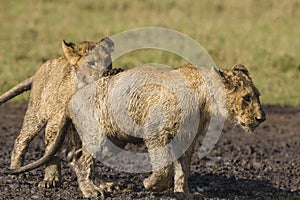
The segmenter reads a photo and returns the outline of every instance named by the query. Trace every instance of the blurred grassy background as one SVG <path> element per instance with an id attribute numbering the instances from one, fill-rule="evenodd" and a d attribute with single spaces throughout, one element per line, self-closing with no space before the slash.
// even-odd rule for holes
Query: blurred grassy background
<path id="1" fill-rule="evenodd" d="M 201 44 L 210 54 L 219 68 L 229 68 L 237 63 L 241 63 L 248 67 L 257 86 L 261 91 L 263 104 L 276 104 L 300 106 L 300 59 L 299 52 L 300 42 L 299 38 L 300 32 L 300 0 L 281 1 L 271 0 L 248 0 L 238 1 L 234 0 L 218 1 L 205 0 L 199 1 L 190 0 L 186 1 L 161 0 L 143 1 L 122 1 L 112 0 L 108 1 L 90 0 L 26 0 L 22 1 L 14 0 L 2 0 L 0 7 L 0 93 L 2 93 L 34 73 L 41 63 L 46 60 L 62 54 L 61 45 L 62 38 L 76 43 L 84 40 L 97 41 L 103 36 L 109 36 L 130 29 L 140 27 L 155 26 L 173 29 L 188 35 Z M 130 67 L 139 64 L 152 62 L 178 66 L 184 63 L 175 56 L 159 51 L 147 51 L 133 53 L 123 57 L 114 64 L 118 66 Z M 23 95 L 22 99 L 26 99 L 28 95 Z"/>

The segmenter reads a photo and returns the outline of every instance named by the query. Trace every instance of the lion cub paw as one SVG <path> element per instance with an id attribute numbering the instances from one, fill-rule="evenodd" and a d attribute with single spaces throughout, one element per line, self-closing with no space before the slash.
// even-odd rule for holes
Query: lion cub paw
<path id="1" fill-rule="evenodd" d="M 102 188 L 98 187 L 90 180 L 84 180 L 79 182 L 79 186 L 83 195 L 85 198 L 98 197 L 100 194 L 103 199 L 105 196 L 105 190 Z"/>
<path id="2" fill-rule="evenodd" d="M 85 198 L 98 197 L 100 194 L 102 198 L 105 198 L 106 193 L 111 192 L 112 192 L 115 190 L 119 190 L 119 188 L 115 183 L 111 182 L 102 182 L 96 185 L 90 180 L 88 179 L 89 180 L 81 181 L 80 180 L 79 186 Z"/>
<path id="3" fill-rule="evenodd" d="M 56 187 L 60 185 L 61 181 L 61 168 L 59 159 L 55 156 L 54 157 L 51 161 L 50 161 L 45 169 L 45 173 L 44 180 L 41 181 L 38 186 L 42 188 L 47 188 Z"/>
<path id="4" fill-rule="evenodd" d="M 60 184 L 60 180 L 45 180 L 45 179 L 41 181 L 38 185 L 38 187 L 43 188 L 51 188 L 58 187 Z"/>
<path id="5" fill-rule="evenodd" d="M 98 197 L 100 194 L 102 198 L 106 197 L 104 195 L 105 191 L 99 188 L 92 183 L 88 181 L 88 182 L 83 183 L 79 185 L 80 188 L 82 193 L 85 198 Z"/>
<path id="6" fill-rule="evenodd" d="M 118 183 L 112 182 L 104 182 L 102 181 L 97 184 L 99 188 L 103 189 L 107 192 L 120 191 L 120 189 L 118 185 L 116 184 Z"/>
<path id="7" fill-rule="evenodd" d="M 161 192 L 169 188 L 171 184 L 171 179 L 169 179 L 169 180 L 164 177 L 159 177 L 159 178 L 155 175 L 153 174 L 148 177 L 149 178 L 144 179 L 143 183 L 146 190 L 154 191 L 157 192 Z"/>

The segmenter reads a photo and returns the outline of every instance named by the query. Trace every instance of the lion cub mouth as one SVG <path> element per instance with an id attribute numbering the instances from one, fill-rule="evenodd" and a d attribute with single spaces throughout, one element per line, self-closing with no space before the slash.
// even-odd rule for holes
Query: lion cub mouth
<path id="1" fill-rule="evenodd" d="M 240 120 L 239 123 L 239 124 L 242 128 L 244 131 L 253 133 L 255 130 L 259 125 L 260 124 L 247 124 Z"/>
<path id="2" fill-rule="evenodd" d="M 253 133 L 255 130 L 259 125 L 260 124 L 251 124 L 247 125 L 243 122 L 240 123 L 240 124 L 243 129 L 247 132 L 249 132 Z"/>

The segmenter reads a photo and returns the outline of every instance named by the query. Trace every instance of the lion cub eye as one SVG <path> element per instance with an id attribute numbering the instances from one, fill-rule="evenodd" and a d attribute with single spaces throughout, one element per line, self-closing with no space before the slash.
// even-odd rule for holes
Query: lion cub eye
<path id="1" fill-rule="evenodd" d="M 243 97 L 244 102 L 248 103 L 248 104 L 252 102 L 251 96 L 249 95 L 247 95 Z"/>
<path id="2" fill-rule="evenodd" d="M 91 67 L 94 67 L 94 69 L 97 65 L 97 63 L 93 61 L 90 61 L 86 63 Z"/>

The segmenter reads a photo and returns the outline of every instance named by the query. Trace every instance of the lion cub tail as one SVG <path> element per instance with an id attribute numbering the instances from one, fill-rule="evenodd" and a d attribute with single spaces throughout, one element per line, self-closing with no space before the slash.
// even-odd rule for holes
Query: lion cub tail
<path id="1" fill-rule="evenodd" d="M 31 76 L 31 77 L 22 82 L 3 94 L 3 95 L 0 96 L 0 105 L 24 92 L 30 90 L 33 82 L 33 76 Z"/>

